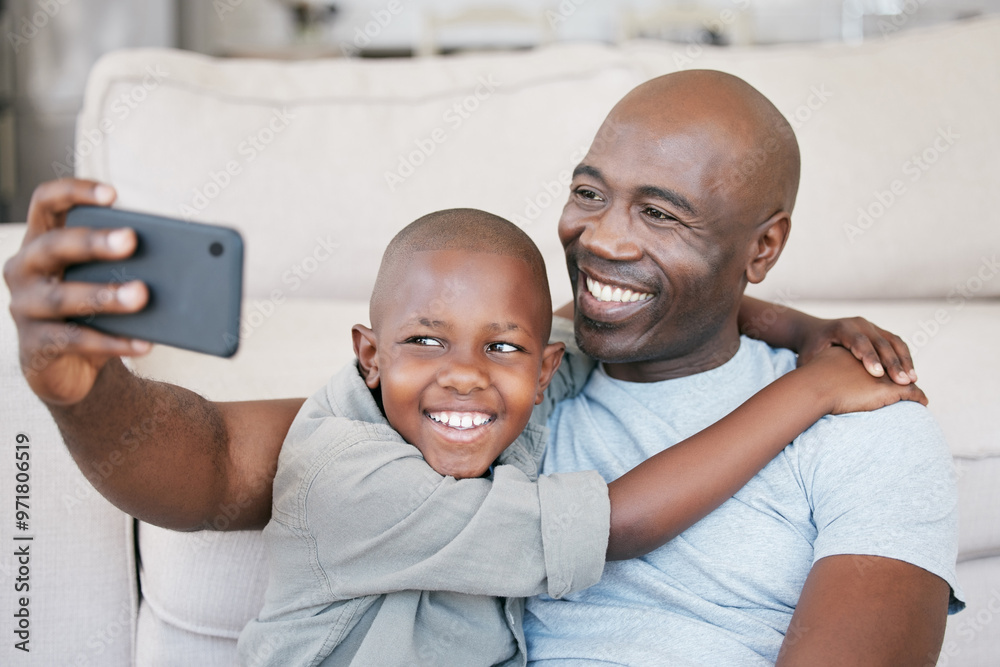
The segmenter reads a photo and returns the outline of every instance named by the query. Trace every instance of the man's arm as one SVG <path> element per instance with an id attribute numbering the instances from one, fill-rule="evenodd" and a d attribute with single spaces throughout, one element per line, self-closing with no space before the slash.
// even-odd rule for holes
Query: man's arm
<path id="1" fill-rule="evenodd" d="M 871 556 L 840 555 L 825 557 L 816 562 L 808 576 L 776 662 L 777 667 L 838 665 L 838 667 L 916 666 L 935 665 L 944 637 L 949 597 L 949 585 L 941 578 L 917 566 L 895 559 Z"/>
<path id="2" fill-rule="evenodd" d="M 93 285 L 63 282 L 63 270 L 72 263 L 129 257 L 137 244 L 132 231 L 96 231 L 64 228 L 66 212 L 75 205 L 109 205 L 116 197 L 112 188 L 89 181 L 66 179 L 41 185 L 34 193 L 28 215 L 28 228 L 20 251 L 4 265 L 4 277 L 12 294 L 10 310 L 18 330 L 21 368 L 30 387 L 49 408 L 77 465 L 100 492 L 119 507 L 141 519 L 170 528 L 186 530 L 205 528 L 232 529 L 262 527 L 270 515 L 271 485 L 281 444 L 302 400 L 215 404 L 179 387 L 138 378 L 127 371 L 118 357 L 146 353 L 150 344 L 106 335 L 68 322 L 65 318 L 99 312 L 134 312 L 144 307 L 148 296 L 144 285 L 134 282 L 121 285 Z"/>

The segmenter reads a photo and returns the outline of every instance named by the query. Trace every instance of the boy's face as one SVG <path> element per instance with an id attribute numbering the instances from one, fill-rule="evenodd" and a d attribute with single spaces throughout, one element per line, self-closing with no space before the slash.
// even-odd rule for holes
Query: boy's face
<path id="1" fill-rule="evenodd" d="M 382 308 L 377 332 L 357 324 L 353 331 L 355 350 L 369 388 L 380 387 L 384 411 L 392 427 L 421 451 L 426 461 L 439 473 L 460 478 L 481 476 L 501 453 L 521 433 L 562 358 L 563 346 L 546 344 L 545 336 L 551 316 L 544 307 L 528 264 L 515 257 L 462 250 L 418 251 L 408 258 L 393 295 Z"/>

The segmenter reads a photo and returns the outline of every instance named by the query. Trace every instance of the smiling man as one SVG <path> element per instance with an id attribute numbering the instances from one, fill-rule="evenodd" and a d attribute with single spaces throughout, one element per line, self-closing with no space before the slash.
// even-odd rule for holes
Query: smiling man
<path id="1" fill-rule="evenodd" d="M 942 641 L 947 611 L 962 608 L 954 571 L 957 549 L 956 498 L 948 449 L 924 406 L 899 404 L 869 413 L 824 418 L 798 438 L 721 508 L 664 546 L 641 558 L 608 564 L 598 585 L 558 600 L 542 597 L 529 600 L 525 623 L 530 658 L 540 665 L 597 664 L 662 665 L 933 665 Z M 687 71 L 652 80 L 632 91 L 612 111 L 575 174 L 559 226 L 575 297 L 575 339 L 585 353 L 603 362 L 578 397 L 563 402 L 549 420 L 551 435 L 543 468 L 545 473 L 597 469 L 607 481 L 725 415 L 756 391 L 796 366 L 793 354 L 738 335 L 737 315 L 745 285 L 761 281 L 777 260 L 789 232 L 799 175 L 799 151 L 791 127 L 767 99 L 742 80 L 719 72 Z"/>

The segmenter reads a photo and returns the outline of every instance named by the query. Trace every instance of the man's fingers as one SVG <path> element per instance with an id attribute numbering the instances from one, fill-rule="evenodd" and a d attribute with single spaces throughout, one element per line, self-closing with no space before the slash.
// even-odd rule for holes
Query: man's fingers
<path id="1" fill-rule="evenodd" d="M 67 178 L 44 183 L 38 186 L 33 193 L 29 208 L 28 225 L 23 243 L 26 244 L 50 230 L 64 225 L 66 212 L 75 205 L 95 205 L 106 206 L 111 204 L 116 196 L 115 190 L 110 186 L 93 181 Z"/>
<path id="2" fill-rule="evenodd" d="M 137 241 L 134 230 L 126 228 L 111 230 L 93 230 L 86 228 L 70 228 L 57 230 L 37 238 L 23 247 L 20 271 L 25 274 L 58 275 L 69 265 L 91 261 L 123 259 L 131 255 L 135 250 Z"/>
<path id="3" fill-rule="evenodd" d="M 133 281 L 123 284 L 66 283 L 54 281 L 39 281 L 29 287 L 19 291 L 12 297 L 11 310 L 15 318 L 28 318 L 42 320 L 62 319 L 72 317 L 85 317 L 102 313 L 128 313 L 140 311 L 148 302 L 148 289 L 141 281 Z"/>
<path id="4" fill-rule="evenodd" d="M 130 356 L 143 354 L 151 350 L 151 344 L 143 341 L 107 335 L 75 322 L 47 322 L 35 324 L 27 334 L 30 338 L 30 343 L 24 347 L 22 363 L 27 371 L 41 372 L 53 361 L 68 354 L 95 357 L 111 358 L 117 356 Z"/>

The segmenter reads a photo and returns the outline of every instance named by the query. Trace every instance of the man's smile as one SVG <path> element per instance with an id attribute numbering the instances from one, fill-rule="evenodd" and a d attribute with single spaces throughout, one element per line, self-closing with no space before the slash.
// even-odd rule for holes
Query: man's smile
<path id="1" fill-rule="evenodd" d="M 625 303 L 645 300 L 652 297 L 651 293 L 635 291 L 628 287 L 623 288 L 619 286 L 603 283 L 584 274 L 586 279 L 586 285 L 588 290 L 598 301 L 605 302 L 620 302 Z"/>
<path id="2" fill-rule="evenodd" d="M 656 294 L 639 286 L 617 283 L 603 277 L 592 276 L 582 270 L 578 270 L 577 307 L 587 318 L 599 322 L 615 322 L 629 318 L 637 311 L 647 306 Z"/>

